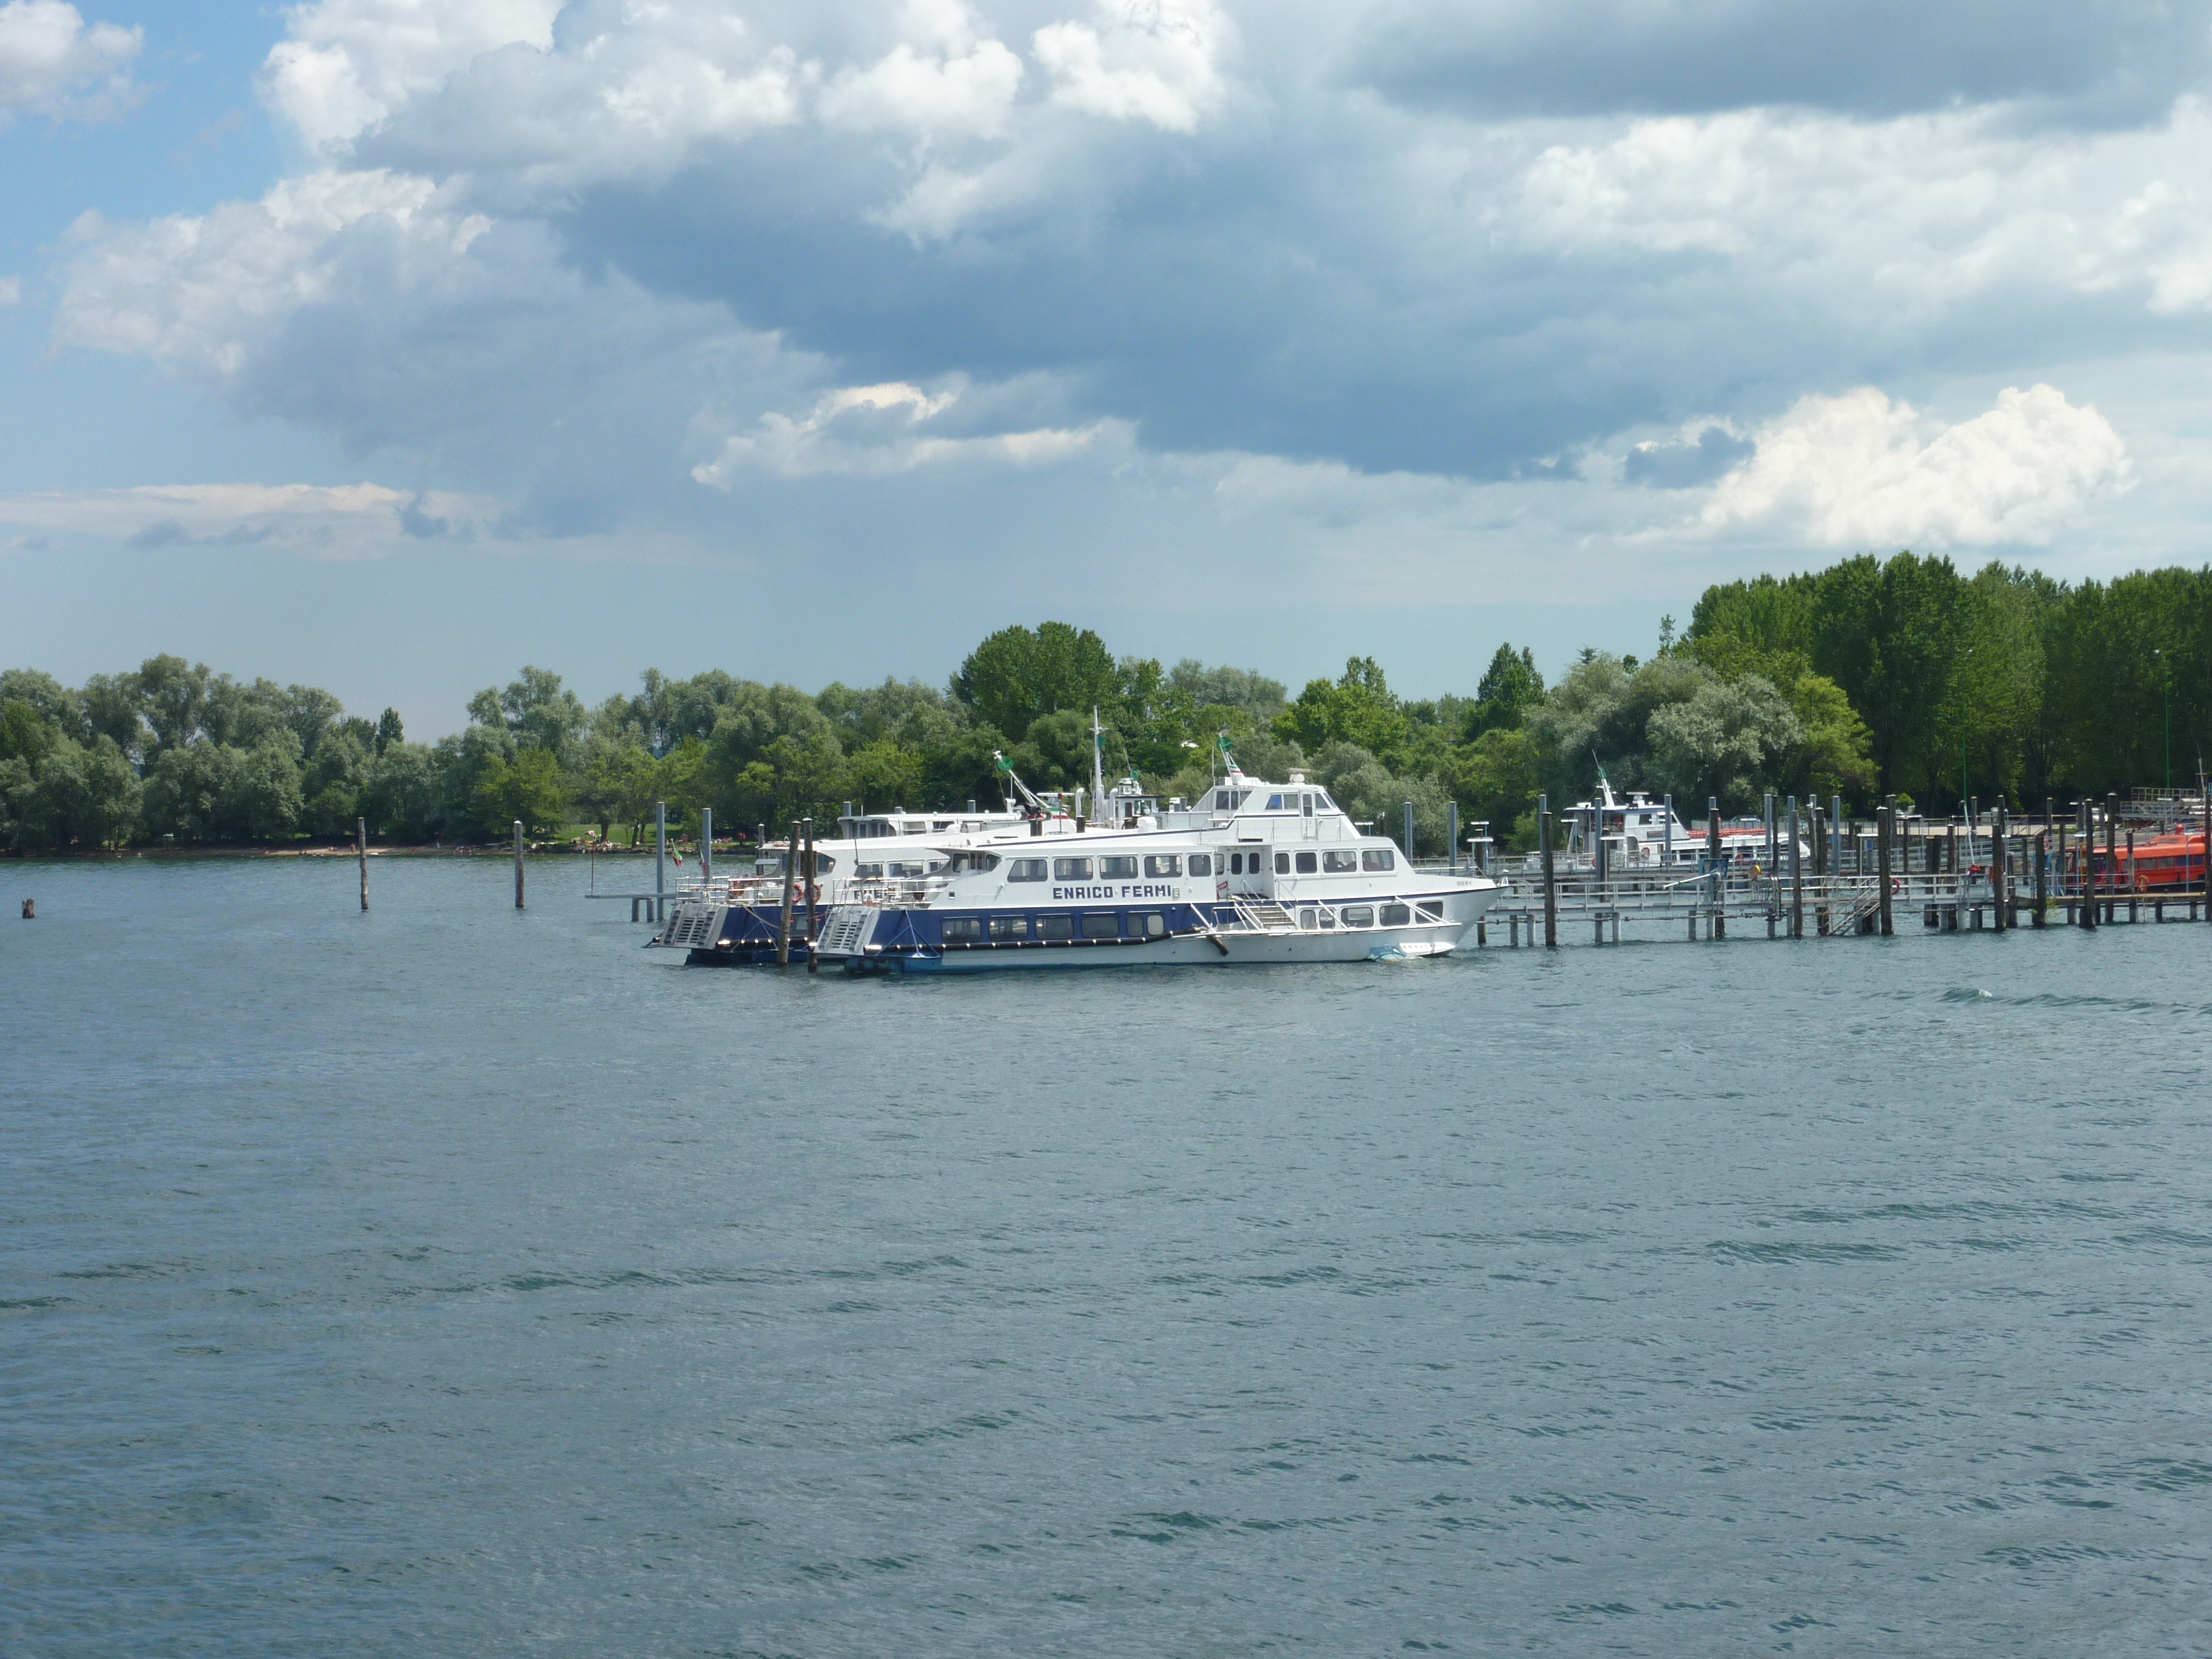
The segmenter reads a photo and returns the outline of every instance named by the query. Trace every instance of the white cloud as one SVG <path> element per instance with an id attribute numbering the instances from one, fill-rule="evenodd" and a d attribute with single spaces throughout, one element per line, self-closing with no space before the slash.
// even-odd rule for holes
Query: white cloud
<path id="1" fill-rule="evenodd" d="M 7 310 L 21 304 L 22 295 L 22 284 L 20 276 L 0 277 L 0 310 Z"/>
<path id="2" fill-rule="evenodd" d="M 55 325 L 61 341 L 111 352 L 145 356 L 190 374 L 224 380 L 238 373 L 252 349 L 300 307 L 327 295 L 334 278 L 330 245 L 353 227 L 380 223 L 397 234 L 402 247 L 386 277 L 404 284 L 410 266 L 457 258 L 489 223 L 480 216 L 446 216 L 431 210 L 435 187 L 427 179 L 380 171 L 323 172 L 280 182 L 258 203 L 225 203 L 204 216 L 176 216 L 142 227 L 111 227 L 92 216 L 80 222 Z"/>
<path id="3" fill-rule="evenodd" d="M 263 70 L 264 95 L 317 152 L 335 155 L 403 104 L 484 52 L 513 44 L 547 52 L 561 0 L 316 0 L 292 8 L 287 15 L 289 39 L 271 50 Z"/>
<path id="4" fill-rule="evenodd" d="M 892 473 L 959 462 L 1028 466 L 1065 461 L 1091 447 L 1102 437 L 1103 423 L 1076 428 L 1044 428 L 979 434 L 950 433 L 930 424 L 961 403 L 965 388 L 958 384 L 934 394 L 902 382 L 836 389 L 819 397 L 805 415 L 794 417 L 774 410 L 763 415 L 755 429 L 727 436 L 715 458 L 694 468 L 692 477 L 699 483 L 727 489 L 743 472 L 768 473 L 790 477 L 829 474 Z"/>
<path id="5" fill-rule="evenodd" d="M 131 99 L 129 67 L 143 49 L 143 30 L 102 22 L 87 26 L 75 6 L 62 0 L 10 0 L 0 8 L 0 126 L 20 112 L 98 117 Z"/>
<path id="6" fill-rule="evenodd" d="M 1954 544 L 2044 544 L 2094 502 L 2128 490 L 2133 473 L 2120 435 L 2093 406 L 2075 406 L 2047 384 L 2006 389 L 1990 411 L 1954 426 L 1939 427 L 1871 386 L 1832 398 L 1808 397 L 1755 434 L 1756 453 L 1717 484 L 1702 515 L 1708 527 L 1749 526 L 1798 530 L 1832 547 L 1942 549 Z"/>
<path id="7" fill-rule="evenodd" d="M 1060 21 L 1036 30 L 1032 40 L 1036 57 L 1054 81 L 1054 100 L 1073 110 L 1115 120 L 1146 122 L 1163 130 L 1188 133 L 1220 101 L 1224 88 L 1218 62 L 1231 36 L 1228 19 L 1211 0 L 1101 0 L 1094 22 Z"/>
<path id="8" fill-rule="evenodd" d="M 1019 58 L 996 38 L 979 38 L 978 20 L 963 0 L 908 0 L 903 20 L 907 34 L 884 58 L 866 68 L 848 67 L 832 78 L 821 92 L 820 109 L 827 122 L 862 131 L 901 130 L 927 135 L 944 132 L 995 136 L 1005 131 L 1024 72 Z"/>
<path id="9" fill-rule="evenodd" d="M 135 548 L 259 546 L 296 556 L 331 559 L 356 559 L 385 556 L 426 538 L 476 537 L 497 517 L 498 502 L 448 492 L 409 493 L 366 483 L 343 486 L 222 484 L 149 486 L 97 491 L 0 495 L 0 524 L 122 542 Z"/>

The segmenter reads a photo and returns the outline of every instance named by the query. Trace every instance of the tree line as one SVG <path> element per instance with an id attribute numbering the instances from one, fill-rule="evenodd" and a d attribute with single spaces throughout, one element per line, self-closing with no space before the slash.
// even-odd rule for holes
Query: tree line
<path id="1" fill-rule="evenodd" d="M 1671 793 L 1696 817 L 1709 796 L 1733 813 L 1766 793 L 1842 796 L 1856 810 L 1886 792 L 1948 812 L 1964 793 L 2020 806 L 2166 781 L 2194 787 L 2212 718 L 2212 570 L 2166 569 L 2071 585 L 1998 562 L 1965 575 L 1946 560 L 1905 554 L 1709 587 L 1679 635 L 1668 617 L 1648 658 L 1589 649 L 1548 687 L 1528 648 L 1498 645 L 1470 694 L 1407 700 L 1367 656 L 1296 694 L 1258 671 L 1115 655 L 1096 632 L 1060 622 L 1002 629 L 978 643 L 942 689 L 915 680 L 807 692 L 712 671 L 682 680 L 647 670 L 638 690 L 588 707 L 554 672 L 532 666 L 470 700 L 466 728 L 428 744 L 408 740 L 392 709 L 371 721 L 319 688 L 241 681 L 166 654 L 73 689 L 33 668 L 0 672 L 0 842 L 15 849 L 343 840 L 363 817 L 375 839 L 402 843 L 496 840 L 518 819 L 539 837 L 580 825 L 639 833 L 662 801 L 679 823 L 708 805 L 731 830 L 861 807 L 941 807 L 1002 798 L 998 751 L 1035 787 L 1088 783 L 1095 708 L 1111 774 L 1133 772 L 1158 793 L 1198 796 L 1224 733 L 1248 772 L 1276 778 L 1301 767 L 1353 814 L 1394 831 L 1410 802 L 1423 848 L 1440 848 L 1450 806 L 1525 846 L 1540 792 L 1562 805 L 1588 797 L 1601 769 L 1616 789 Z"/>

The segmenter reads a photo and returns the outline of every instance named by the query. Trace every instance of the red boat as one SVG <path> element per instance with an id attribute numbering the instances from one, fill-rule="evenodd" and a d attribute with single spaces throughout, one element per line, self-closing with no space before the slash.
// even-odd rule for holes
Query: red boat
<path id="1" fill-rule="evenodd" d="M 2204 828 L 2184 825 L 2149 839 L 2138 838 L 2131 850 L 2124 843 L 2116 849 L 2116 866 L 2109 864 L 2101 844 L 2095 848 L 2094 866 L 2101 890 L 2112 879 L 2111 872 L 2117 870 L 2116 890 L 2142 892 L 2202 891 L 2207 866 Z"/>

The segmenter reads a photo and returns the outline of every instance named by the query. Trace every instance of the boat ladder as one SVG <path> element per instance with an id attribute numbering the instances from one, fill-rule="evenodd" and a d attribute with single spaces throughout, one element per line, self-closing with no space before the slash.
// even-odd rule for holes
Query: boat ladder
<path id="1" fill-rule="evenodd" d="M 1243 930 L 1271 933 L 1293 933 L 1297 931 L 1295 921 L 1288 912 L 1273 901 L 1255 898 L 1240 898 L 1234 902 Z"/>

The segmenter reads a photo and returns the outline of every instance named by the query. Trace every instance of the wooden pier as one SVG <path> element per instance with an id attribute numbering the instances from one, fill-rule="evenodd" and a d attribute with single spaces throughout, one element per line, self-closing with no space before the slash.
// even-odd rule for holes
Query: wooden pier
<path id="1" fill-rule="evenodd" d="M 2171 836 L 2187 818 L 2202 826 L 2201 796 L 2135 818 L 2136 802 L 2078 803 L 2069 820 L 2051 811 L 2015 823 L 2003 808 L 1943 821 L 1904 819 L 1887 802 L 1872 822 L 1839 821 L 1816 805 L 1801 825 L 1796 801 L 1767 803 L 1765 855 L 1722 854 L 1717 811 L 1711 814 L 1696 866 L 1563 867 L 1556 854 L 1557 830 L 1549 812 L 1539 810 L 1538 849 L 1516 867 L 1497 872 L 1504 890 L 1475 930 L 1475 946 L 1514 948 L 1585 940 L 1601 946 L 1631 938 L 1693 942 L 1740 936 L 1797 939 L 1887 936 L 1915 920 L 1924 932 L 1952 932 L 2212 921 L 2212 866 L 2199 827 L 2189 831 L 2188 885 L 2146 886 L 2133 858 L 2137 830 Z"/>

